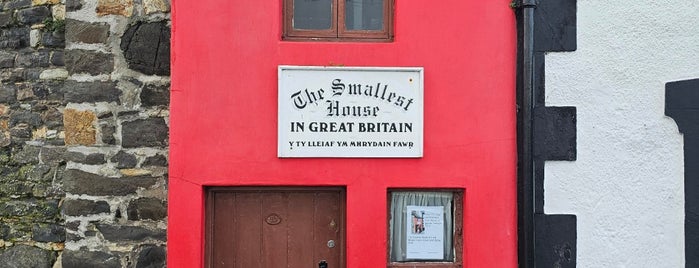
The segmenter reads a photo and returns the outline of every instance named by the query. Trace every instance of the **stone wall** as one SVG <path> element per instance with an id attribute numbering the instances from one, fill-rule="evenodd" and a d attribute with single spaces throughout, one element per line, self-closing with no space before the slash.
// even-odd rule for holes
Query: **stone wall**
<path id="1" fill-rule="evenodd" d="M 66 233 L 59 206 L 64 196 L 62 188 L 66 163 L 63 157 L 66 151 L 64 144 L 64 126 L 61 111 L 66 104 L 60 90 L 69 74 L 64 67 L 64 32 L 65 6 L 57 1 L 4 0 L 0 5 L 0 207 L 0 263 L 14 267 L 50 267 L 57 259 L 64 247 Z"/>
<path id="2" fill-rule="evenodd" d="M 0 262 L 11 267 L 139 267 L 160 267 L 165 265 L 167 168 L 169 81 L 169 3 L 163 0 L 5 0 L 0 6 L 0 137 Z"/>

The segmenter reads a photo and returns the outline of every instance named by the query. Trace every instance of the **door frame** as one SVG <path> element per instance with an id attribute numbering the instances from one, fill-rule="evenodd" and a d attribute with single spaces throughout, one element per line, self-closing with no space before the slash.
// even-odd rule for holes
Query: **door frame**
<path id="1" fill-rule="evenodd" d="M 204 187 L 205 199 L 205 230 L 204 267 L 212 268 L 213 241 L 212 234 L 214 220 L 213 215 L 214 193 L 261 193 L 284 192 L 338 192 L 340 195 L 340 201 L 339 205 L 340 211 L 340 230 L 339 235 L 341 239 L 340 248 L 340 267 L 346 268 L 346 232 L 347 228 L 346 219 L 346 186 L 320 186 L 316 187 L 312 186 L 231 186 L 227 187 L 221 186 Z"/>

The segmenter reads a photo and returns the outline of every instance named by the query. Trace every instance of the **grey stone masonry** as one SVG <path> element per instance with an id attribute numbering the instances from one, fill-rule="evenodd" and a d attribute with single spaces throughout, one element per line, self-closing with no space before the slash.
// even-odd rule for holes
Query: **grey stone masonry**
<path id="1" fill-rule="evenodd" d="M 169 45 L 170 41 L 169 4 L 162 1 L 144 0 L 2 0 L 0 4 L 0 175 L 0 267 L 166 267 L 167 180 L 169 119 Z"/>
<path id="2" fill-rule="evenodd" d="M 64 128 L 61 110 L 65 108 L 61 91 L 63 82 L 67 76 L 61 60 L 65 45 L 62 37 L 65 33 L 63 4 L 56 0 L 5 0 L 0 3 L 0 175 L 0 252 L 0 267 L 52 267 L 65 247 L 66 233 L 64 218 L 61 214 L 60 204 L 65 197 L 63 186 L 63 175 L 67 163 L 64 158 L 66 150 L 63 139 Z"/>

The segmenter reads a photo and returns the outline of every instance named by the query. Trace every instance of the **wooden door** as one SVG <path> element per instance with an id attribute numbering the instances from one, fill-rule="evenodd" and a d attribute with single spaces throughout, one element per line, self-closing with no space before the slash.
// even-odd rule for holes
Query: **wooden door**
<path id="1" fill-rule="evenodd" d="M 208 191 L 207 218 L 207 267 L 248 268 L 317 268 L 320 261 L 325 259 L 328 268 L 344 268 L 344 189 L 335 188 L 213 188 Z"/>

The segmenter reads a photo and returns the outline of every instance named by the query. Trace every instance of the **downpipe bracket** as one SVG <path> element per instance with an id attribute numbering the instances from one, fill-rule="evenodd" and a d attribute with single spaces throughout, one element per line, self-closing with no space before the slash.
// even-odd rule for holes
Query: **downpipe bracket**
<path id="1" fill-rule="evenodd" d="M 537 0 L 513 0 L 510 5 L 512 9 L 536 8 L 537 4 Z"/>

